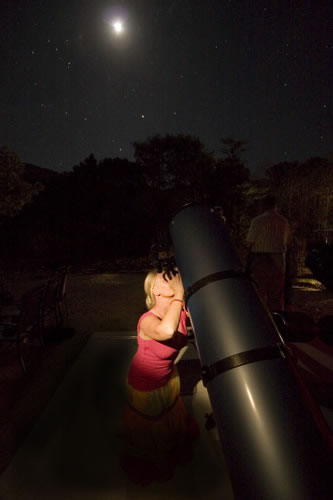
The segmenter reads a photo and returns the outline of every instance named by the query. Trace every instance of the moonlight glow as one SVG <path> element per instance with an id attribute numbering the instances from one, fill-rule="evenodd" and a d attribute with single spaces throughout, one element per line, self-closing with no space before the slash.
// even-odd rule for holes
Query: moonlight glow
<path id="1" fill-rule="evenodd" d="M 114 32 L 118 35 L 122 34 L 124 30 L 124 26 L 122 21 L 120 20 L 116 20 L 111 22 L 111 26 Z"/>

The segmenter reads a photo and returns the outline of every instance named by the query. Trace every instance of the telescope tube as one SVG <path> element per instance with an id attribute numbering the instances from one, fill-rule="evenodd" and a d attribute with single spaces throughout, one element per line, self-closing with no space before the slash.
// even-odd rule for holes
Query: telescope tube
<path id="1" fill-rule="evenodd" d="M 236 499 L 257 500 L 300 500 L 329 499 L 330 480 L 327 449 L 322 436 L 302 395 L 299 383 L 289 364 L 286 347 L 269 313 L 261 301 L 251 280 L 243 273 L 240 260 L 232 245 L 226 228 L 222 220 L 212 213 L 208 207 L 197 205 L 188 205 L 174 216 L 170 224 L 170 233 L 173 244 L 177 265 L 183 281 L 185 296 L 202 368 L 203 380 L 206 385 L 227 462 Z"/>

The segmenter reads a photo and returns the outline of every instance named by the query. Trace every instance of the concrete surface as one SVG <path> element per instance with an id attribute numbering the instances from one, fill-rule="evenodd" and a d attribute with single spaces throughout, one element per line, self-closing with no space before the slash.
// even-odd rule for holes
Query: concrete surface
<path id="1" fill-rule="evenodd" d="M 125 332 L 101 332 L 94 333 L 61 384 L 44 412 L 8 467 L 0 477 L 0 500 L 140 500 L 179 499 L 228 500 L 233 498 L 231 485 L 221 448 L 215 431 L 207 431 L 205 427 L 205 414 L 211 411 L 208 395 L 201 382 L 196 386 L 194 395 L 185 397 L 184 401 L 188 409 L 198 420 L 201 430 L 200 438 L 196 443 L 192 462 L 178 469 L 173 479 L 165 483 L 158 483 L 145 487 L 135 485 L 128 480 L 117 464 L 118 443 L 116 433 L 124 401 L 125 380 L 128 367 L 136 348 L 135 332 Z M 196 358 L 195 349 L 191 344 L 182 359 Z"/>

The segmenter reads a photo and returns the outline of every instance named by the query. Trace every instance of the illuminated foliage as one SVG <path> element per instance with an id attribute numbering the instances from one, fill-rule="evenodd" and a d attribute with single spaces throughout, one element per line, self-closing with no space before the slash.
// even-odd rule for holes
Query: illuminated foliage
<path id="1" fill-rule="evenodd" d="M 24 181 L 24 166 L 16 153 L 12 152 L 6 147 L 0 147 L 0 216 L 15 216 L 28 203 L 42 190 L 41 184 L 37 183 L 33 185 Z"/>
<path id="2" fill-rule="evenodd" d="M 280 205 L 286 215 L 294 224 L 299 232 L 308 233 L 311 231 L 319 229 L 327 229 L 333 225 L 332 215 L 333 213 L 333 164 L 326 159 L 322 158 L 312 158 L 303 163 L 293 162 L 288 162 L 275 165 L 267 170 L 267 174 L 271 184 L 272 188 L 278 197 Z"/>

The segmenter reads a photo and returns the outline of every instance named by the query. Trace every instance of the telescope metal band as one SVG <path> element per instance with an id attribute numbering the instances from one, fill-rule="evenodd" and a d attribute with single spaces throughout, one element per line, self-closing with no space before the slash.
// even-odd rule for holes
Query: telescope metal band
<path id="1" fill-rule="evenodd" d="M 202 378 L 204 386 L 218 375 L 224 372 L 241 366 L 247 364 L 259 361 L 269 360 L 280 357 L 285 357 L 285 350 L 283 344 L 276 344 L 278 345 L 254 349 L 236 354 L 218 361 L 208 366 L 202 366 Z"/>
<path id="2" fill-rule="evenodd" d="M 206 276 L 206 277 L 199 280 L 185 290 L 184 297 L 185 305 L 186 305 L 190 297 L 200 289 L 209 284 L 218 281 L 226 279 L 235 278 L 249 278 L 249 276 L 246 272 L 239 270 L 226 270 L 228 271 L 223 271 L 211 274 Z"/>

